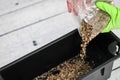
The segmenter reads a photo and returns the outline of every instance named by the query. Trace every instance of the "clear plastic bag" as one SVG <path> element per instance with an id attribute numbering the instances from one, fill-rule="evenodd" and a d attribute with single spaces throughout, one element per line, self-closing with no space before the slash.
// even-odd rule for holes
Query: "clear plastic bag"
<path id="1" fill-rule="evenodd" d="M 85 25 L 81 25 L 82 21 L 84 20 L 86 23 L 87 24 L 91 25 L 93 27 L 92 32 L 90 39 L 91 40 L 99 34 L 107 25 L 109 23 L 110 17 L 107 13 L 100 10 L 96 7 L 95 3 L 98 1 L 102 1 L 110 3 L 113 1 L 111 0 L 68 0 L 68 2 L 72 4 L 72 11 L 73 11 L 75 15 L 73 15 L 78 17 L 76 17 L 80 25 L 79 29 L 81 34 L 83 33 L 81 33 L 82 27 Z"/>
<path id="2" fill-rule="evenodd" d="M 87 2 L 85 2 L 83 3 L 86 3 L 85 6 L 85 10 L 83 14 L 85 14 L 80 18 L 82 19 L 88 24 L 91 26 L 92 26 L 92 28 L 91 35 L 89 37 L 90 41 L 94 38 L 101 32 L 102 32 L 102 30 L 106 27 L 110 20 L 110 16 L 105 12 L 102 11 L 97 8 L 95 4 L 96 2 L 97 1 L 102 1 L 110 3 L 112 2 L 112 0 L 91 0 L 90 4 L 89 2 L 88 4 L 87 1 L 87 0 L 82 0 L 85 1 Z M 79 15 L 82 15 L 80 13 L 79 11 Z M 81 26 L 81 28 L 83 27 L 85 26 Z"/>

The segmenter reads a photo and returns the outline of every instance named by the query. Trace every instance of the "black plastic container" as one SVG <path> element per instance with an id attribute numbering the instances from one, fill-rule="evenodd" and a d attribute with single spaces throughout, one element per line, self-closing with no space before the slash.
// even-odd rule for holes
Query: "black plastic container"
<path id="1" fill-rule="evenodd" d="M 51 69 L 51 68 L 56 66 L 66 60 L 78 54 L 80 49 L 80 47 L 81 37 L 80 37 L 78 32 L 77 29 L 73 31 L 58 39 L 52 42 L 37 50 L 27 55 L 16 61 L 0 69 L 0 80 L 31 80 L 35 77 Z M 108 32 L 110 33 L 101 34 L 91 41 L 87 48 L 87 56 L 86 60 L 89 61 L 94 68 L 94 69 L 87 74 L 82 76 L 80 76 L 79 80 L 107 80 L 110 76 L 112 70 L 113 62 L 113 61 L 119 57 L 120 57 L 119 51 L 120 50 L 116 51 L 116 45 L 118 46 L 120 45 L 120 41 L 112 32 Z M 93 66 L 92 61 L 96 62 L 95 63 Z"/>

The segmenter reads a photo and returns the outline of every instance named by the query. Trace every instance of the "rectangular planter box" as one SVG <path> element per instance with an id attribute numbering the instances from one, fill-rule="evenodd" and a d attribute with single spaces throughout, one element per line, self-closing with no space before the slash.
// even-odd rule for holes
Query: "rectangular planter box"
<path id="1" fill-rule="evenodd" d="M 78 54 L 80 49 L 81 37 L 80 37 L 78 32 L 77 29 L 76 29 L 60 38 L 50 43 L 27 55 L 1 68 L 0 69 L 0 80 L 31 80 L 35 77 L 47 71 L 61 63 L 65 61 Z M 91 41 L 87 48 L 87 56 L 86 60 L 90 62 L 91 66 L 95 66 L 94 67 L 94 69 L 85 75 L 81 76 L 80 76 L 79 80 L 107 80 L 110 76 L 112 70 L 113 62 L 113 61 L 119 57 L 120 57 L 120 53 L 118 49 L 119 49 L 120 41 L 112 32 L 108 32 L 110 33 L 100 34 L 99 34 L 96 38 Z M 93 60 L 95 64 L 93 65 L 92 62 Z M 117 50 L 116 48 L 117 45 Z"/>

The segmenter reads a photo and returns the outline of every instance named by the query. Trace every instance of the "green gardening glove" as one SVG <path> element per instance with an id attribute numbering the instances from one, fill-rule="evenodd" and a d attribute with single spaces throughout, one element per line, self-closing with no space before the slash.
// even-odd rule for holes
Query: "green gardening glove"
<path id="1" fill-rule="evenodd" d="M 102 32 L 109 32 L 111 30 L 116 29 L 120 29 L 120 9 L 116 7 L 105 2 L 97 2 L 96 5 L 98 8 L 108 13 L 109 14 L 111 19 L 110 20 L 110 21 L 107 26 Z"/>

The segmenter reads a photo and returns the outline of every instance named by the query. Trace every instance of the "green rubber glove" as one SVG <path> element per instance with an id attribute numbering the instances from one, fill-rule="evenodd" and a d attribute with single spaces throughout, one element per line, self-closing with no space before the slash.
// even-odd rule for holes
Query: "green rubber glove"
<path id="1" fill-rule="evenodd" d="M 105 2 L 97 2 L 96 5 L 98 8 L 108 13 L 109 14 L 111 19 L 110 20 L 110 21 L 107 26 L 102 32 L 109 32 L 111 30 L 116 29 L 120 29 L 120 9 L 116 7 Z"/>

